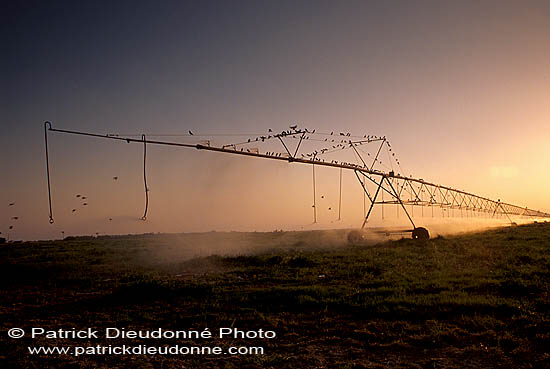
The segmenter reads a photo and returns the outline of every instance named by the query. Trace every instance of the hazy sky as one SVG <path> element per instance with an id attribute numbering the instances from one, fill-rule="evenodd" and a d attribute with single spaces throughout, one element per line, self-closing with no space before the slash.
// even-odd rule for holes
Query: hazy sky
<path id="1" fill-rule="evenodd" d="M 16 238 L 57 237 L 61 234 L 201 231 L 214 229 L 241 230 L 311 227 L 311 167 L 170 148 L 149 148 L 150 213 L 148 222 L 136 221 L 143 211 L 142 146 L 56 134 L 50 135 L 55 224 L 49 226 L 43 139 L 43 122 L 50 119 L 54 127 L 107 133 L 266 132 L 269 127 L 280 132 L 294 122 L 323 131 L 344 130 L 359 134 L 387 135 L 408 174 L 522 206 L 550 212 L 550 1 L 275 1 L 2 1 L 1 114 L 1 164 L 2 178 L 0 230 Z M 352 173 L 345 174 L 344 222 L 334 223 L 334 212 L 319 211 L 320 226 L 360 226 L 363 197 Z M 338 170 L 319 170 L 318 191 L 326 196 L 326 210 L 337 198 Z M 83 208 L 74 194 L 86 195 L 90 206 Z M 231 138 L 220 138 L 220 143 L 232 142 Z"/>

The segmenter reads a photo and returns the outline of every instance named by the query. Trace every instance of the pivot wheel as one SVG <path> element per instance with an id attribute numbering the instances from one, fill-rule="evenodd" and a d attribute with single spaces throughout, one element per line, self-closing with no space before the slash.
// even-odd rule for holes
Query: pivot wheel
<path id="1" fill-rule="evenodd" d="M 422 227 L 418 227 L 414 229 L 412 233 L 412 237 L 413 239 L 426 240 L 430 238 L 429 233 L 427 229 Z"/>
<path id="2" fill-rule="evenodd" d="M 363 232 L 356 230 L 354 230 L 349 233 L 347 238 L 349 243 L 352 244 L 358 244 L 362 242 L 365 238 Z"/>

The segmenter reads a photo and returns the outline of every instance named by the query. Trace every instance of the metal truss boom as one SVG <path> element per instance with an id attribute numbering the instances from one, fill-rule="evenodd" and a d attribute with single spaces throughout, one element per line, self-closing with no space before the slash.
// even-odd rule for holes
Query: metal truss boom
<path id="1" fill-rule="evenodd" d="M 339 168 L 354 171 L 371 204 L 365 219 L 364 226 L 374 205 L 397 205 L 402 207 L 414 227 L 414 223 L 405 206 L 438 207 L 445 209 L 483 213 L 493 216 L 497 215 L 550 218 L 550 214 L 487 198 L 460 190 L 419 179 L 396 174 L 392 171 L 386 172 L 374 169 L 374 163 L 369 167 L 357 151 L 355 147 L 356 142 L 349 141 L 349 144 L 360 157 L 362 165 L 332 161 L 324 161 L 315 155 L 311 158 L 297 157 L 299 147 L 301 142 L 306 139 L 307 130 L 292 132 L 300 135 L 300 140 L 293 154 L 283 140 L 286 134 L 272 135 L 281 141 L 286 151 L 285 156 L 251 150 L 237 149 L 236 145 L 229 145 L 218 147 L 202 144 L 195 144 L 155 140 L 150 140 L 143 135 L 140 139 L 136 138 L 53 128 L 50 122 L 45 122 L 46 150 L 47 154 L 47 131 L 74 135 L 78 135 L 145 145 L 159 145 L 179 147 L 237 155 L 327 167 Z M 359 174 L 377 186 L 376 192 L 373 196 L 368 192 L 366 184 L 359 178 Z M 385 192 L 390 195 L 390 200 L 376 200 L 380 192 Z M 376 155 L 375 162 L 386 140 L 383 138 L 372 141 L 383 141 Z M 50 222 L 53 222 L 53 216 L 50 209 Z M 48 170 L 50 166 L 46 157 Z"/>

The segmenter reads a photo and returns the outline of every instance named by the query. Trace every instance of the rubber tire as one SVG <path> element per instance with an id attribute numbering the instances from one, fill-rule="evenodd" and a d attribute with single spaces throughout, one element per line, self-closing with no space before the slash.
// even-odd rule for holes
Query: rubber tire
<path id="1" fill-rule="evenodd" d="M 429 233 L 427 229 L 422 227 L 418 227 L 414 229 L 412 233 L 412 238 L 415 239 L 422 240 L 426 240 L 430 238 Z"/>
<path id="2" fill-rule="evenodd" d="M 354 230 L 350 232 L 347 237 L 349 243 L 352 244 L 358 244 L 364 241 L 364 236 L 363 232 L 356 230 Z"/>

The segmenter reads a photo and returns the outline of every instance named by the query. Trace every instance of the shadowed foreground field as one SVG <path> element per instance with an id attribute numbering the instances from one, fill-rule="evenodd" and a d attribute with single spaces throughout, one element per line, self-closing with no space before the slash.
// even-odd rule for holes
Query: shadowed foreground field
<path id="1" fill-rule="evenodd" d="M 0 247 L 1 362 L 3 367 L 46 368 L 108 368 L 121 367 L 144 368 L 220 367 L 225 368 L 366 368 L 420 367 L 425 368 L 550 367 L 550 223 L 539 223 L 425 241 L 399 240 L 361 246 L 346 246 L 342 241 L 344 234 L 333 232 L 328 238 L 320 232 L 218 233 L 191 235 L 151 236 L 11 244 Z M 243 330 L 274 330 L 278 336 L 273 339 L 84 339 L 8 338 L 7 330 L 14 327 L 41 327 L 52 330 L 114 327 L 139 330 L 163 329 L 180 330 L 233 327 Z M 176 344 L 186 346 L 263 346 L 265 355 L 87 355 L 76 357 L 68 355 L 30 355 L 26 346 L 171 345 Z M 242 250 L 247 256 L 193 256 L 223 251 L 226 244 L 228 250 Z M 217 247 L 211 252 L 196 247 L 206 240 Z"/>

